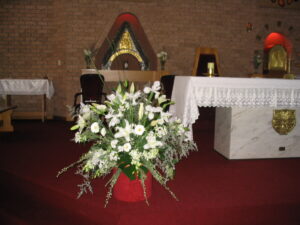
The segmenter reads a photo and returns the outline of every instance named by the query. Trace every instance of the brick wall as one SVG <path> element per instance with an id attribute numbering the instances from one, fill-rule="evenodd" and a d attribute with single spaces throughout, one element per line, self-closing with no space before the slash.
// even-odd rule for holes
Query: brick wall
<path id="1" fill-rule="evenodd" d="M 217 48 L 220 56 L 221 72 L 223 76 L 246 77 L 253 72 L 252 61 L 254 49 L 263 49 L 263 39 L 272 31 L 280 32 L 290 39 L 294 48 L 292 72 L 300 74 L 300 69 L 294 65 L 300 63 L 299 49 L 300 29 L 298 22 L 300 18 L 300 3 L 294 3 L 294 6 L 283 8 L 274 5 L 268 0 L 247 1 L 241 0 L 146 0 L 8 0 L 0 0 L 0 76 L 16 78 L 40 78 L 46 76 L 54 82 L 56 94 L 49 103 L 49 110 L 52 115 L 65 117 L 69 114 L 66 105 L 72 105 L 74 93 L 79 91 L 79 83 L 80 69 L 85 67 L 82 50 L 95 45 L 100 45 L 109 31 L 117 16 L 124 12 L 131 12 L 137 16 L 155 52 L 158 52 L 163 49 L 169 53 L 169 59 L 166 64 L 166 70 L 176 74 L 191 74 L 194 61 L 195 49 L 200 46 Z M 14 98 L 20 105 L 19 110 L 27 110 L 26 108 L 38 107 L 35 98 L 22 97 Z M 246 32 L 246 25 L 249 21 L 254 25 L 251 32 Z M 256 35 L 261 35 L 262 40 L 257 40 Z M 282 25 L 277 27 L 277 21 L 281 21 Z M 265 24 L 269 24 L 269 30 L 265 29 Z M 287 30 L 292 26 L 292 31 Z"/>

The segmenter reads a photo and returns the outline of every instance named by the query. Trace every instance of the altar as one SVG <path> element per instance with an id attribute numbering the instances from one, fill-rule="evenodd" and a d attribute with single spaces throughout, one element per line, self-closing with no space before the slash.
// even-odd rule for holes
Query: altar
<path id="1" fill-rule="evenodd" d="M 214 146 L 215 150 L 229 159 L 271 158 L 292 157 L 300 157 L 300 125 L 297 119 L 300 118 L 300 80 L 271 79 L 255 78 L 236 78 L 212 77 L 177 76 L 174 83 L 172 99 L 176 104 L 170 107 L 170 112 L 182 120 L 183 124 L 192 128 L 193 123 L 198 119 L 199 114 L 198 107 L 216 107 Z M 294 110 L 296 126 L 284 135 L 277 132 L 272 125 L 274 109 L 285 109 Z M 190 130 L 190 139 L 194 135 Z"/>

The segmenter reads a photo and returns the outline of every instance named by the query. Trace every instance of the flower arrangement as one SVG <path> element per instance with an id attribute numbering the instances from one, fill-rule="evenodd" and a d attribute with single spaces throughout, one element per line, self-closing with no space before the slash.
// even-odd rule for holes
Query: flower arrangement
<path id="1" fill-rule="evenodd" d="M 163 51 L 162 51 L 158 53 L 157 52 L 157 56 L 160 62 L 161 68 L 161 70 L 164 70 L 164 66 L 168 58 L 168 56 L 167 52 Z"/>
<path id="2" fill-rule="evenodd" d="M 165 110 L 168 105 L 173 103 L 160 93 L 161 87 L 158 81 L 154 82 L 152 86 L 147 86 L 142 90 L 136 90 L 133 82 L 130 86 L 127 81 L 119 84 L 115 92 L 107 96 L 107 100 L 102 104 L 82 105 L 77 117 L 77 122 L 70 130 L 76 130 L 74 141 L 78 143 L 92 142 L 92 145 L 88 152 L 82 155 L 78 161 L 63 169 L 58 174 L 58 176 L 69 168 L 76 165 L 78 174 L 82 175 L 84 179 L 84 183 L 79 185 L 80 189 L 78 196 L 79 197 L 88 190 L 93 191 L 89 180 L 110 174 L 115 169 L 116 171 L 108 182 L 109 188 L 106 198 L 105 207 L 112 195 L 112 190 L 117 181 L 121 171 L 131 180 L 140 179 L 144 192 L 144 197 L 146 194 L 144 183 L 148 170 L 158 182 L 169 191 L 172 196 L 177 199 L 175 195 L 167 186 L 167 182 L 174 177 L 175 165 L 180 159 L 187 156 L 190 150 L 197 150 L 196 144 L 187 138 L 187 134 L 188 128 L 184 127 L 182 123 Z"/>

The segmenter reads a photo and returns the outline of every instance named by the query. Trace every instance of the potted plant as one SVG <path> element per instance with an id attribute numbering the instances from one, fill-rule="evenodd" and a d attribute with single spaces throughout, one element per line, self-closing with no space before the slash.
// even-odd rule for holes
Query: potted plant
<path id="1" fill-rule="evenodd" d="M 158 53 L 157 52 L 157 57 L 159 60 L 161 68 L 161 70 L 164 70 L 165 68 L 165 64 L 168 58 L 168 56 L 167 52 L 163 51 L 162 51 Z"/>
<path id="2" fill-rule="evenodd" d="M 115 190 L 117 188 L 122 188 L 118 183 L 130 185 L 129 191 L 132 193 L 142 190 L 143 199 L 140 198 L 141 194 L 137 194 L 137 199 L 126 199 L 129 201 L 135 201 L 144 200 L 148 203 L 147 199 L 151 194 L 151 176 L 157 181 L 176 199 L 175 194 L 167 187 L 167 182 L 174 177 L 175 165 L 181 159 L 187 156 L 190 150 L 197 150 L 196 144 L 187 137 L 188 128 L 184 127 L 182 123 L 165 110 L 168 105 L 173 103 L 165 98 L 167 96 L 160 94 L 161 87 L 159 81 L 154 82 L 152 86 L 147 86 L 142 90 L 136 90 L 133 82 L 130 86 L 127 81 L 119 84 L 115 92 L 107 96 L 107 101 L 103 104 L 82 105 L 77 117 L 77 123 L 70 129 L 76 131 L 74 139 L 75 143 L 82 143 L 91 142 L 92 144 L 88 152 L 84 153 L 78 161 L 63 169 L 59 172 L 58 176 L 72 166 L 77 166 L 79 172 L 84 178 L 84 183 L 80 187 L 79 196 L 88 190 L 92 190 L 90 180 L 110 174 L 112 172 L 105 204 L 105 207 L 113 193 L 119 195 L 125 191 Z M 117 199 L 123 200 L 121 195 Z M 125 183 L 124 178 L 128 180 Z"/>
<path id="3" fill-rule="evenodd" d="M 89 74 L 98 73 L 97 69 L 96 68 L 95 61 L 95 57 L 97 53 L 97 49 L 96 49 L 90 48 L 92 49 L 85 49 L 83 50 L 85 63 L 86 63 L 86 68 L 84 69 L 82 69 L 82 74 Z"/>

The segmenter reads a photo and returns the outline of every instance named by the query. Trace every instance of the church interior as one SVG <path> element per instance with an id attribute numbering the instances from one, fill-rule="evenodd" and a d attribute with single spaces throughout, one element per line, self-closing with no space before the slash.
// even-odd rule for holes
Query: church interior
<path id="1" fill-rule="evenodd" d="M 158 225 L 162 224 L 179 225 L 187 224 L 196 225 L 300 225 L 300 127 L 299 123 L 300 109 L 300 0 L 209 0 L 43 0 L 0 0 L 0 171 L 1 185 L 0 224 L 35 225 L 65 224 Z M 74 132 L 69 130 L 75 123 L 74 111 L 80 109 L 80 102 L 102 104 L 108 95 L 117 88 L 118 81 L 135 82 L 139 89 L 156 81 L 161 81 L 166 96 L 182 105 L 166 109 L 179 115 L 195 116 L 194 120 L 188 118 L 192 137 L 198 148 L 176 166 L 176 178 L 169 183 L 170 188 L 178 195 L 179 201 L 172 199 L 162 187 L 153 181 L 152 194 L 149 207 L 143 202 L 122 202 L 112 198 L 107 208 L 102 207 L 106 194 L 105 184 L 109 178 L 95 180 L 94 194 L 86 194 L 77 200 L 77 184 L 80 177 L 68 172 L 61 178 L 56 178 L 57 172 L 88 149 L 89 144 L 79 145 L 73 142 Z M 224 93 L 223 87 L 233 88 L 236 92 L 241 91 L 246 100 L 240 99 L 241 93 L 230 92 Z M 201 94 L 206 98 L 212 98 L 210 103 L 199 103 Z M 190 109 L 192 100 L 198 102 L 194 115 Z M 282 97 L 284 103 L 271 99 L 274 95 Z M 207 92 L 194 89 L 198 85 L 207 88 Z M 253 103 L 264 108 L 253 109 Z M 242 92 L 247 88 L 255 91 Z M 186 98 L 181 101 L 182 92 Z M 97 95 L 95 102 L 89 102 Z M 251 108 L 241 109 L 245 105 Z M 281 123 L 285 119 L 284 128 Z M 231 103 L 237 99 L 238 103 Z"/>

